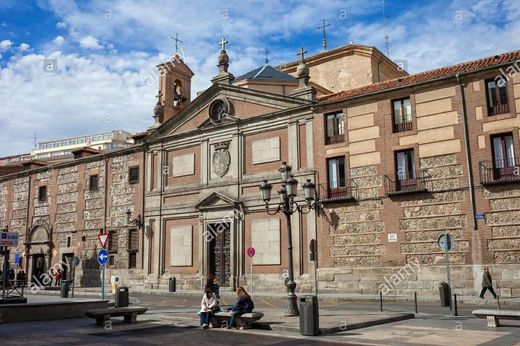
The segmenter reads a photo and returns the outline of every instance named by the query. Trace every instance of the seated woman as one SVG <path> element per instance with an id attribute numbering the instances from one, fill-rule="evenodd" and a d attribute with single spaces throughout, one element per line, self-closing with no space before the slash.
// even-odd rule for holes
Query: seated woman
<path id="1" fill-rule="evenodd" d="M 243 287 L 239 287 L 237 290 L 238 301 L 227 311 L 232 311 L 231 318 L 228 328 L 236 327 L 236 318 L 243 314 L 252 312 L 254 308 L 254 304 L 251 298 L 248 294 Z"/>
<path id="2" fill-rule="evenodd" d="M 218 308 L 218 303 L 216 297 L 210 289 L 206 289 L 203 297 L 201 303 L 201 309 L 199 313 L 200 315 L 200 323 L 203 329 L 208 328 L 212 315 L 213 309 Z"/>

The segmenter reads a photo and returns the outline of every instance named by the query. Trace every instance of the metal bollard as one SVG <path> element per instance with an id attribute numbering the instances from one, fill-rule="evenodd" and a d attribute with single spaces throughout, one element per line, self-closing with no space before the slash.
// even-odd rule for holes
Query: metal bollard
<path id="1" fill-rule="evenodd" d="M 454 316 L 458 316 L 458 311 L 457 298 L 457 294 L 454 294 Z"/>
<path id="2" fill-rule="evenodd" d="M 498 310 L 501 310 L 500 299 L 498 293 L 497 295 L 497 300 Z"/>
<path id="3" fill-rule="evenodd" d="M 381 290 L 380 293 L 380 311 L 383 312 L 383 295 Z"/>
<path id="4" fill-rule="evenodd" d="M 414 292 L 414 299 L 415 309 L 415 313 L 418 313 L 418 305 L 417 296 L 417 292 Z"/>

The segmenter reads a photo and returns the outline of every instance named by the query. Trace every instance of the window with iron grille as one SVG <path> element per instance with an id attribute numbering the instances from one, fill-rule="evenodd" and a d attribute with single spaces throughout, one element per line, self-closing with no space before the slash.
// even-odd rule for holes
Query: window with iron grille
<path id="1" fill-rule="evenodd" d="M 129 269 L 133 269 L 137 268 L 137 253 L 135 252 L 131 253 L 129 253 Z"/>
<path id="2" fill-rule="evenodd" d="M 345 117 L 343 112 L 339 111 L 341 112 L 337 112 L 325 115 L 326 140 L 326 144 L 331 144 L 344 142 L 344 121 Z"/>
<path id="3" fill-rule="evenodd" d="M 93 175 L 89 176 L 89 190 L 92 191 L 98 191 L 99 187 L 99 176 L 97 175 Z"/>
<path id="4" fill-rule="evenodd" d="M 508 101 L 507 92 L 507 84 L 502 78 L 498 82 L 494 79 L 486 80 L 487 105 L 488 109 L 488 116 L 492 116 L 498 114 L 509 113 Z"/>
<path id="5" fill-rule="evenodd" d="M 133 229 L 131 230 L 129 230 L 128 237 L 128 248 L 129 252 L 131 250 L 137 251 L 139 247 L 139 235 L 137 230 Z"/>
<path id="6" fill-rule="evenodd" d="M 117 253 L 118 251 L 118 234 L 115 232 L 117 231 L 109 231 L 108 245 L 108 249 L 109 253 Z"/>
<path id="7" fill-rule="evenodd" d="M 139 167 L 132 167 L 130 168 L 129 169 L 129 182 L 130 184 L 134 184 L 139 183 Z"/>
<path id="8" fill-rule="evenodd" d="M 38 189 L 38 201 L 41 202 L 46 202 L 47 200 L 47 186 L 40 186 Z"/>
<path id="9" fill-rule="evenodd" d="M 393 123 L 393 133 L 408 131 L 413 129 L 413 118 L 412 111 L 411 102 L 410 98 L 401 99 L 392 101 Z"/>

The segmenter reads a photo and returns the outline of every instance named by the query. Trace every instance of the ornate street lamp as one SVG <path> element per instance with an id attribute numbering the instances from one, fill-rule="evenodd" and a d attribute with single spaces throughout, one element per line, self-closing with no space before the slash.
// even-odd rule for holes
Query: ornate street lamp
<path id="1" fill-rule="evenodd" d="M 135 218 L 136 219 L 131 220 L 131 210 L 129 209 L 128 208 L 126 212 L 127 220 L 127 224 L 130 225 L 135 225 L 139 228 L 137 229 L 142 229 L 144 225 L 144 223 L 140 214 Z"/>
<path id="2" fill-rule="evenodd" d="M 312 210 L 320 211 L 322 205 L 316 195 L 315 184 L 309 179 L 303 184 L 304 194 L 306 204 L 300 205 L 294 200 L 297 195 L 297 190 L 298 182 L 291 173 L 292 168 L 284 162 L 279 170 L 283 182 L 281 188 L 278 192 L 280 201 L 276 207 L 271 209 L 269 203 L 271 199 L 271 195 L 272 185 L 265 180 L 261 183 L 260 187 L 262 199 L 265 204 L 266 212 L 270 215 L 274 215 L 281 212 L 285 215 L 287 219 L 289 275 L 285 283 L 288 291 L 288 304 L 285 316 L 298 316 L 299 312 L 297 304 L 297 297 L 295 293 L 296 285 L 294 279 L 293 254 L 291 216 L 296 212 L 307 214 Z"/>

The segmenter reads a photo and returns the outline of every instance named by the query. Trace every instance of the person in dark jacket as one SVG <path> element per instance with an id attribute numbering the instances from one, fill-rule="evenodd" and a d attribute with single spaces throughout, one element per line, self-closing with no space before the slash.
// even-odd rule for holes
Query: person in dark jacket
<path id="1" fill-rule="evenodd" d="M 218 278 L 213 274 L 209 272 L 207 282 L 205 286 L 205 290 L 211 290 L 218 300 L 220 299 L 219 290 Z"/>
<path id="2" fill-rule="evenodd" d="M 483 278 L 482 285 L 482 289 L 480 294 L 480 298 L 484 300 L 484 295 L 488 289 L 492 294 L 496 300 L 497 296 L 493 288 L 491 276 L 489 272 L 489 268 L 485 267 L 487 268 L 484 268 Z"/>
<path id="3" fill-rule="evenodd" d="M 238 301 L 227 311 L 232 311 L 231 318 L 228 328 L 236 327 L 236 318 L 243 314 L 252 312 L 254 308 L 254 303 L 249 295 L 243 287 L 239 287 L 237 290 Z"/>

